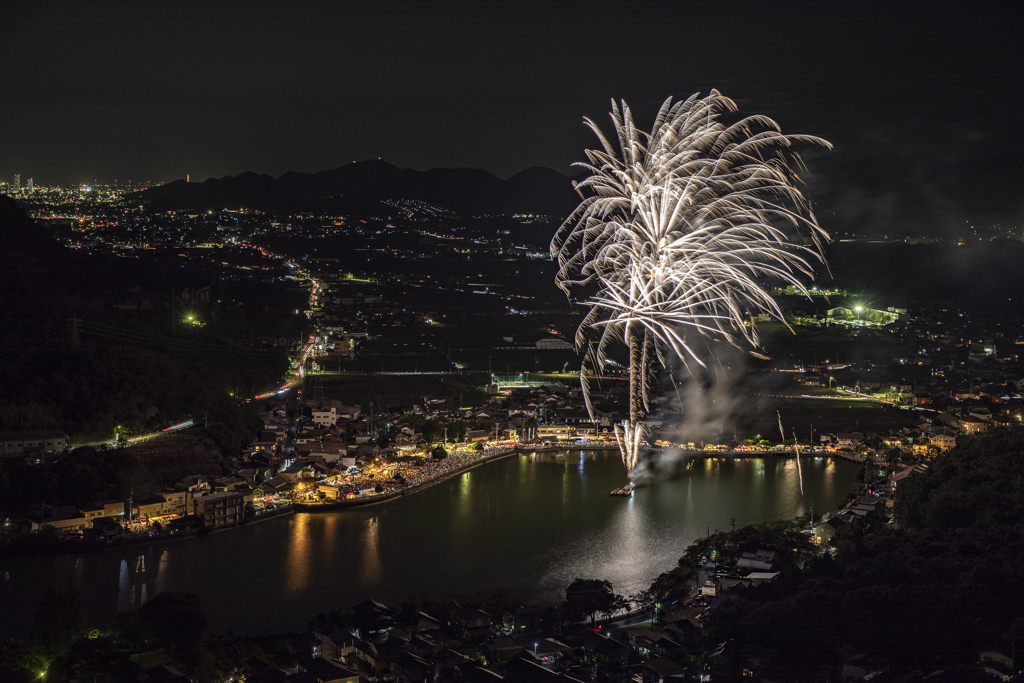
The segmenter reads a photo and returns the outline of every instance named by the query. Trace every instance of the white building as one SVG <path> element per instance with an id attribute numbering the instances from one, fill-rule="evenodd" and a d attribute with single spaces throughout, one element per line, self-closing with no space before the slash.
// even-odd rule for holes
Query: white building
<path id="1" fill-rule="evenodd" d="M 335 407 L 331 406 L 330 408 L 322 409 L 316 409 L 312 410 L 312 421 L 319 426 L 324 428 L 332 426 L 336 424 L 338 415 Z"/>
<path id="2" fill-rule="evenodd" d="M 67 436 L 62 430 L 37 430 L 29 431 L 0 432 L 0 456 L 7 457 L 19 456 L 27 452 L 32 453 L 53 453 L 65 451 L 67 444 Z"/>

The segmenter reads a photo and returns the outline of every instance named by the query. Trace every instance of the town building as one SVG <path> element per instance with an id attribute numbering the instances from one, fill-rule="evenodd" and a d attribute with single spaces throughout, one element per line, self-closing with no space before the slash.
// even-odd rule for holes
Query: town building
<path id="1" fill-rule="evenodd" d="M 13 457 L 33 453 L 59 453 L 67 448 L 68 435 L 61 430 L 34 430 L 32 431 L 20 431 L 0 432 L 0 456 L 7 457 Z"/>
<path id="2" fill-rule="evenodd" d="M 223 491 L 195 497 L 195 513 L 202 517 L 205 527 L 214 530 L 238 525 L 243 521 L 247 501 L 243 493 L 235 491 Z"/>

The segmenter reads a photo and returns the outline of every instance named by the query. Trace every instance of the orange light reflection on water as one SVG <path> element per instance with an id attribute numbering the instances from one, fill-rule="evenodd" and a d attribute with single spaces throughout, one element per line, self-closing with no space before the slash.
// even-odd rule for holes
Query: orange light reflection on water
<path id="1" fill-rule="evenodd" d="M 287 541 L 286 558 L 287 569 L 285 580 L 285 591 L 294 596 L 305 590 L 312 576 L 314 563 L 311 527 L 313 520 L 311 514 L 297 514 L 292 517 Z"/>

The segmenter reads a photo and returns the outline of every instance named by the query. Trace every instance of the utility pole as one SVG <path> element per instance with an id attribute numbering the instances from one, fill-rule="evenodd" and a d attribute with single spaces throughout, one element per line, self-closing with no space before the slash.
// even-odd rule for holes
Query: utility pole
<path id="1" fill-rule="evenodd" d="M 73 349 L 78 349 L 80 346 L 79 327 L 78 324 L 77 314 L 73 315 L 71 330 L 71 344 Z"/>

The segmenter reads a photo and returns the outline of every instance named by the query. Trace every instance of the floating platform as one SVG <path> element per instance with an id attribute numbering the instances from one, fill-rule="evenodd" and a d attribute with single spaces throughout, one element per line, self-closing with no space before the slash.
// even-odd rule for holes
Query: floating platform
<path id="1" fill-rule="evenodd" d="M 632 495 L 635 486 L 631 483 L 623 487 L 611 491 L 610 496 L 617 496 L 628 497 Z"/>

